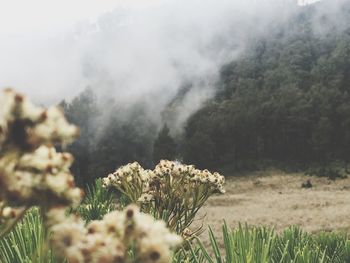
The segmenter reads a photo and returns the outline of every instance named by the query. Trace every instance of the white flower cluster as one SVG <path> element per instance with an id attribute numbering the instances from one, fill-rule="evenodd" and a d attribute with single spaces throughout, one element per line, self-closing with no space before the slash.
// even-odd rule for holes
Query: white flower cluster
<path id="1" fill-rule="evenodd" d="M 150 189 L 149 185 L 151 181 L 155 176 L 153 171 L 143 169 L 139 163 L 133 162 L 119 168 L 115 172 L 110 174 L 105 178 L 102 179 L 104 187 L 111 187 L 109 186 L 115 187 L 119 190 L 128 195 L 132 202 L 136 202 L 141 195 L 143 195 L 146 202 L 147 198 L 147 193 Z M 148 195 L 150 198 L 152 197 Z"/>
<path id="2" fill-rule="evenodd" d="M 225 193 L 224 186 L 225 181 L 225 177 L 216 172 L 212 173 L 207 170 L 208 169 L 202 170 L 197 169 L 192 165 L 184 165 L 179 162 L 166 160 L 161 160 L 159 164 L 155 167 L 154 172 L 157 178 L 162 178 L 168 176 L 170 176 L 173 181 L 179 178 L 189 185 L 192 184 L 189 182 L 200 184 L 205 184 L 211 189 L 220 193 Z M 196 187 L 196 184 L 193 186 Z M 186 187 L 186 185 L 183 186 Z"/>
<path id="3" fill-rule="evenodd" d="M 121 185 L 123 181 L 131 184 L 134 183 L 138 183 L 143 181 L 143 179 L 147 180 L 148 176 L 148 175 L 145 171 L 140 165 L 139 163 L 135 162 L 132 163 L 128 164 L 119 168 L 113 173 L 108 175 L 107 178 L 103 178 L 103 183 L 105 186 L 110 185 Z"/>
<path id="4" fill-rule="evenodd" d="M 74 158 L 69 153 L 58 153 L 52 145 L 64 145 L 72 141 L 79 133 L 78 128 L 68 123 L 65 118 L 62 111 L 57 107 L 52 107 L 46 110 L 33 104 L 24 96 L 10 89 L 7 89 L 0 93 L 0 144 L 0 186 L 1 190 L 0 195 L 0 199 L 5 203 L 9 203 L 15 207 L 29 207 L 33 205 L 45 206 L 46 207 L 53 205 L 76 205 L 80 202 L 82 195 L 82 191 L 75 187 L 73 177 L 69 170 Z"/>
<path id="5" fill-rule="evenodd" d="M 24 96 L 15 92 L 11 89 L 5 89 L 0 95 L 0 102 L 1 106 L 0 111 L 0 148 L 9 147 L 15 147 L 24 150 L 29 150 L 34 149 L 42 144 L 66 144 L 72 142 L 79 133 L 79 129 L 75 126 L 68 123 L 65 118 L 62 111 L 59 107 L 53 107 L 46 109 L 38 107 L 33 104 Z"/>
<path id="6" fill-rule="evenodd" d="M 163 219 L 169 228 L 187 238 L 192 238 L 195 234 L 200 232 L 200 228 L 194 231 L 191 231 L 191 235 L 184 233 L 185 229 L 190 227 L 198 211 L 212 194 L 225 192 L 224 188 L 225 178 L 218 173 L 211 173 L 207 170 L 198 170 L 192 165 L 185 165 L 178 162 L 165 160 L 161 160 L 154 170 L 145 170 L 137 163 L 132 163 L 124 166 L 118 169 L 112 174 L 103 179 L 103 187 L 112 187 L 123 193 L 131 202 L 140 204 L 141 208 L 143 212 L 150 213 L 159 219 Z"/>
<path id="7" fill-rule="evenodd" d="M 81 263 L 85 262 L 98 263 L 130 262 L 128 259 L 128 250 L 133 246 L 135 259 L 131 262 L 156 263 L 166 263 L 171 262 L 171 249 L 180 244 L 183 240 L 178 235 L 170 233 L 163 221 L 155 221 L 151 216 L 139 212 L 138 208 L 134 206 L 129 206 L 123 211 L 114 211 L 104 216 L 103 220 L 95 221 L 90 222 L 85 228 L 83 223 L 76 218 L 72 218 L 64 220 L 60 223 L 55 222 L 51 229 L 52 233 L 51 238 L 51 243 L 56 252 L 70 262 L 74 262 Z M 48 222 L 57 220 L 64 217 L 64 210 L 60 209 L 55 209 L 49 213 L 49 218 Z"/>
<path id="8" fill-rule="evenodd" d="M 81 189 L 75 187 L 74 179 L 68 168 L 72 163 L 73 159 L 72 155 L 65 153 L 57 153 L 54 147 L 41 146 L 31 153 L 22 153 L 15 151 L 0 158 L 0 185 L 2 189 L 1 195 L 10 202 L 28 206 L 33 205 L 41 205 L 44 201 L 46 206 L 61 204 L 75 206 L 79 204 L 83 194 Z"/>
<path id="9" fill-rule="evenodd" d="M 170 180 L 170 184 L 175 184 L 177 181 L 182 183 L 183 188 L 181 189 L 190 191 L 202 185 L 207 186 L 212 192 L 225 193 L 224 187 L 225 177 L 216 172 L 212 173 L 207 170 L 201 170 L 197 169 L 192 165 L 185 165 L 175 161 L 161 160 L 159 164 L 157 164 L 154 170 L 145 170 L 136 162 L 122 166 L 113 173 L 102 179 L 104 187 L 114 187 L 126 193 L 129 186 L 133 192 L 138 189 L 142 189 L 137 201 L 141 202 L 149 202 L 153 200 L 154 188 L 158 188 L 166 180 Z"/>

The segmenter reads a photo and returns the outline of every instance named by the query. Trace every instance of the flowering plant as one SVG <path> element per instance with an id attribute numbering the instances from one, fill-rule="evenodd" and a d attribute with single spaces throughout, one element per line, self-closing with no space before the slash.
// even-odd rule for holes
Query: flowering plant
<path id="1" fill-rule="evenodd" d="M 57 152 L 53 145 L 63 146 L 73 141 L 78 134 L 78 128 L 68 123 L 64 117 L 63 112 L 57 107 L 46 109 L 34 106 L 27 98 L 7 88 L 0 95 L 0 140 L 0 239 L 6 235 L 32 206 L 39 206 L 43 219 L 43 223 L 45 227 L 45 239 L 50 238 L 52 248 L 59 258 L 78 263 L 93 262 L 99 263 L 118 262 L 145 262 L 164 263 L 171 262 L 171 249 L 182 241 L 181 237 L 170 232 L 162 221 L 155 221 L 151 216 L 140 213 L 136 207 L 130 206 L 123 212 L 114 211 L 106 214 L 102 220 L 92 221 L 86 226 L 84 221 L 77 215 L 67 216 L 67 209 L 79 206 L 83 191 L 75 186 L 74 179 L 69 169 L 73 161 L 73 157 L 69 153 Z M 44 246 L 48 252 L 48 246 Z"/>
<path id="2" fill-rule="evenodd" d="M 114 172 L 103 179 L 103 183 L 105 187 L 111 187 L 115 188 L 128 197 L 131 202 L 140 204 L 142 211 L 152 214 L 156 218 L 165 220 L 169 228 L 184 236 L 186 238 L 200 230 L 200 228 L 192 233 L 188 228 L 193 222 L 198 211 L 212 194 L 225 192 L 223 185 L 225 180 L 223 176 L 217 173 L 212 173 L 207 170 L 198 170 L 192 165 L 185 165 L 175 161 L 161 160 L 154 170 L 145 170 L 139 164 L 135 162 L 121 167 Z"/>
<path id="3" fill-rule="evenodd" d="M 39 206 L 44 211 L 55 205 L 78 205 L 82 196 L 82 191 L 74 186 L 74 179 L 69 170 L 73 157 L 68 153 L 57 153 L 53 145 L 64 145 L 71 142 L 79 133 L 78 128 L 68 123 L 64 117 L 63 113 L 57 106 L 46 109 L 33 105 L 27 98 L 10 89 L 6 89 L 0 95 L 0 136 L 0 237 L 4 236 L 24 214 L 32 206 Z"/>
<path id="4" fill-rule="evenodd" d="M 54 224 L 51 228 L 52 234 L 51 240 L 52 246 L 58 254 L 66 258 L 70 262 L 101 262 L 105 263 L 126 262 L 143 262 L 141 263 L 153 262 L 161 263 L 171 262 L 171 251 L 170 249 L 180 244 L 182 240 L 179 236 L 170 232 L 162 221 L 155 221 L 153 217 L 139 212 L 136 206 L 130 205 L 123 211 L 114 211 L 106 214 L 102 220 L 91 221 L 86 227 L 83 221 L 78 218 L 73 216 L 65 220 L 64 209 L 53 209 L 49 214 L 49 221 Z M 132 256 L 129 252 L 132 251 Z"/>

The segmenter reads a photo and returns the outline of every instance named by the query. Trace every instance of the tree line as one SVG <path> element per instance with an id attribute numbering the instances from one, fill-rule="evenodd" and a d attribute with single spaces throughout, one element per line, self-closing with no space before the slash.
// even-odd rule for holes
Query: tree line
<path id="1" fill-rule="evenodd" d="M 325 163 L 335 160 L 349 161 L 350 155 L 350 21 L 349 3 L 342 9 L 348 22 L 345 28 L 330 27 L 322 33 L 316 31 L 312 22 L 313 7 L 304 9 L 295 17 L 263 39 L 256 40 L 242 57 L 222 68 L 218 95 L 188 120 L 184 136 L 184 160 L 203 166 L 219 167 L 230 165 L 235 169 L 246 168 L 263 160 L 269 160 L 306 167 L 312 163 Z M 324 16 L 322 21 L 329 26 L 330 17 Z"/>

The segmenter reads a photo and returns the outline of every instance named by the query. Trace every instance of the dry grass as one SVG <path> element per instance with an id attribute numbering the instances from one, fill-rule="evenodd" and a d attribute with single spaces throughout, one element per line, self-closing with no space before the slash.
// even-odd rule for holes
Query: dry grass
<path id="1" fill-rule="evenodd" d="M 266 172 L 261 172 L 242 177 L 234 177 L 228 178 L 226 186 L 227 193 L 224 195 L 211 197 L 208 201 L 207 205 L 203 208 L 200 214 L 207 214 L 204 222 L 204 226 L 210 225 L 217 234 L 221 233 L 221 227 L 224 218 L 230 227 L 234 227 L 240 222 L 244 223 L 246 222 L 250 225 L 262 225 L 274 227 L 278 233 L 290 225 L 298 225 L 304 230 L 309 232 L 347 230 L 350 230 L 350 179 L 340 179 L 334 182 L 324 178 L 311 177 L 300 174 L 288 174 L 278 171 L 270 171 Z M 314 187 L 308 189 L 301 188 L 301 184 L 309 179 Z M 206 243 L 206 233 L 201 236 Z"/>

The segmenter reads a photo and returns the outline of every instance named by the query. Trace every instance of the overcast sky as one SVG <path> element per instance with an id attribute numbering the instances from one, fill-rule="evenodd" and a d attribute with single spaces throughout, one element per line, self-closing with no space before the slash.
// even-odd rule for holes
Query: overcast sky
<path id="1" fill-rule="evenodd" d="M 127 96 L 135 98 L 136 93 L 142 98 L 147 94 L 152 94 L 167 89 L 168 98 L 163 100 L 165 104 L 182 84 L 184 79 L 198 80 L 202 95 L 191 96 L 198 98 L 198 104 L 208 96 L 203 86 L 213 84 L 208 75 L 215 74 L 225 61 L 235 54 L 229 47 L 233 43 L 239 51 L 247 37 L 248 33 L 258 34 L 267 22 L 279 17 L 279 23 L 285 16 L 282 9 L 285 0 L 101 0 L 0 0 L 0 87 L 11 86 L 29 95 L 35 100 L 52 104 L 64 98 L 72 98 L 80 92 L 88 85 L 93 85 L 101 91 L 103 86 L 112 86 L 115 97 Z M 93 24 L 101 28 L 101 32 L 94 34 Z M 234 24 L 240 24 L 235 29 L 235 37 L 231 31 Z M 103 91 L 110 96 L 112 91 Z M 190 105 L 196 104 L 190 101 Z"/>
<path id="2" fill-rule="evenodd" d="M 28 0 L 0 0 L 0 88 L 9 86 L 17 89 L 33 97 L 33 99 L 42 102 L 52 103 L 62 99 L 74 96 L 89 84 L 81 75 L 81 68 L 80 61 L 83 52 L 77 41 L 68 38 L 76 33 L 80 25 L 87 26 L 105 14 L 119 8 L 126 9 L 144 9 L 168 0 Z"/>
<path id="3" fill-rule="evenodd" d="M 85 20 L 93 20 L 103 13 L 110 11 L 118 7 L 133 8 L 142 8 L 147 6 L 154 5 L 161 2 L 161 0 L 0 0 L 0 34 L 9 34 L 29 32 L 42 32 L 62 30 L 67 30 L 75 24 Z"/>
<path id="4" fill-rule="evenodd" d="M 29 0 L 0 0 L 0 34 L 13 34 L 15 33 L 52 31 L 63 30 L 67 30 L 75 24 L 85 20 L 93 20 L 103 13 L 110 11 L 118 7 L 133 8 L 142 8 L 147 6 L 160 4 L 168 0 Z M 305 3 L 312 3 L 320 0 L 298 0 L 300 4 Z"/>

